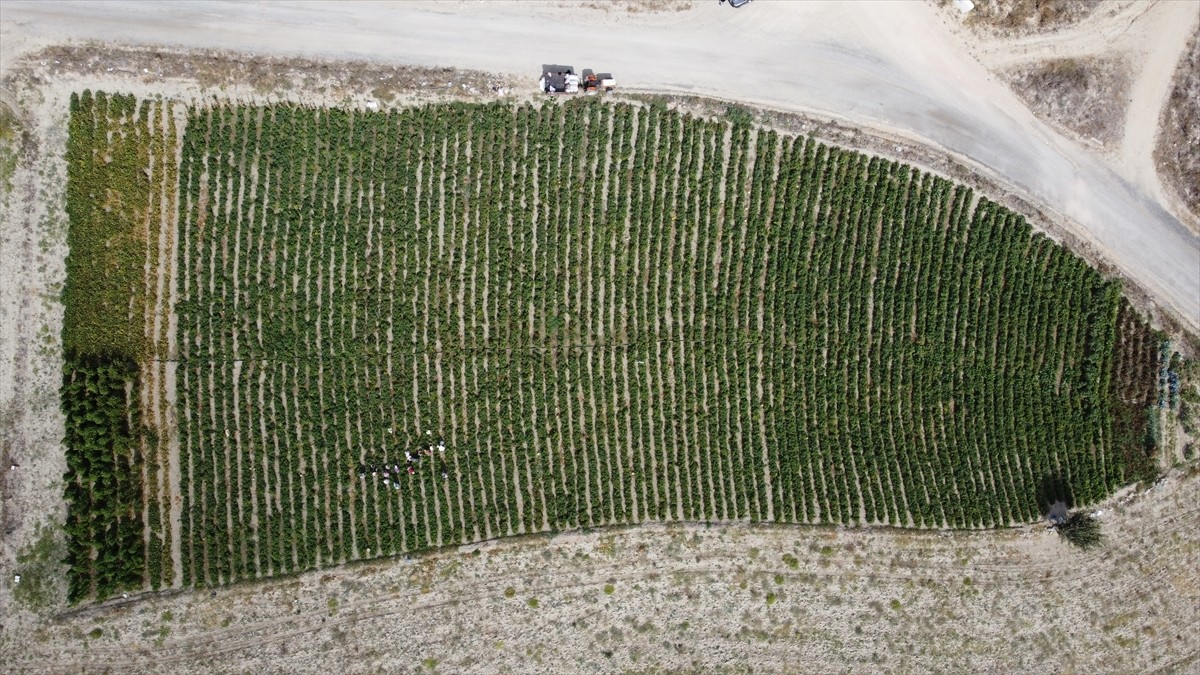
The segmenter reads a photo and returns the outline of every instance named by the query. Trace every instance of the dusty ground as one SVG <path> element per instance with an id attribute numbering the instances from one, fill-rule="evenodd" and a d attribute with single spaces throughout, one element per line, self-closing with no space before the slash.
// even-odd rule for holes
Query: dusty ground
<path id="1" fill-rule="evenodd" d="M 1119 144 L 1123 136 L 1126 107 L 1123 103 L 1127 98 L 1130 87 L 1130 65 L 1120 58 L 1087 57 L 1082 59 L 1070 58 L 1056 59 L 1018 67 L 1003 72 L 1002 76 L 1014 90 L 1029 106 L 1039 116 L 1087 142 L 1093 142 L 1101 148 L 1113 148 Z"/>
<path id="2" fill-rule="evenodd" d="M 1163 110 L 1155 156 L 1165 183 L 1194 214 L 1200 214 L 1200 31 L 1196 31 L 1192 36 L 1175 73 L 1169 99 Z"/>
<path id="3" fill-rule="evenodd" d="M 629 89 L 670 90 L 765 103 L 781 124 L 803 124 L 828 138 L 983 182 L 1028 205 L 1037 226 L 1058 231 L 1114 272 L 1129 275 L 1146 303 L 1158 303 L 1189 330 L 1200 324 L 1200 239 L 1188 232 L 1122 158 L 1131 152 L 1128 132 L 1119 154 L 1099 154 L 1038 123 L 923 4 L 885 3 L 869 16 L 852 7 L 761 1 L 736 11 L 707 2 L 661 13 L 590 10 L 584 20 L 562 9 L 507 5 L 482 9 L 462 3 L 400 6 L 390 13 L 348 4 L 315 19 L 309 6 L 171 5 L 171 17 L 152 5 L 0 4 L 0 101 L 15 112 L 5 146 L 21 158 L 0 198 L 0 484 L 0 650 L 19 670 L 161 669 L 227 670 L 327 670 L 330 663 L 349 662 L 364 670 L 415 668 L 425 659 L 443 671 L 554 670 L 564 662 L 599 671 L 669 667 L 698 670 L 803 668 L 821 657 L 848 670 L 898 669 L 1131 671 L 1197 668 L 1197 588 L 1185 571 L 1197 568 L 1197 478 L 1172 483 L 1139 498 L 1111 522 L 1112 545 L 1095 556 L 1068 553 L 1042 530 L 953 534 L 728 527 L 641 530 L 555 540 L 506 543 L 477 557 L 448 553 L 417 563 L 355 567 L 259 586 L 154 597 L 59 616 L 52 600 L 38 612 L 13 599 L 12 571 L 38 569 L 16 561 L 39 540 L 38 525 L 61 522 L 62 424 L 58 403 L 65 221 L 62 215 L 66 106 L 70 91 L 91 87 L 189 100 L 216 95 L 246 101 L 293 99 L 322 104 L 405 103 L 454 97 L 528 96 L 520 66 L 549 54 L 574 54 L 617 72 Z M 311 53 L 283 76 L 252 58 L 231 64 L 212 52 L 193 54 L 189 66 L 154 68 L 154 60 L 96 47 L 77 63 L 48 52 L 32 70 L 13 80 L 19 54 L 80 37 L 259 48 L 269 53 Z M 1143 41 L 1180 14 L 1174 3 L 1123 19 Z M 422 68 L 331 66 L 332 57 L 367 56 Z M 737 56 L 705 61 L 707 52 L 741 40 Z M 537 31 L 545 19 L 575 24 L 564 34 Z M 1053 49 L 1009 41 L 1010 51 L 1048 55 Z M 506 73 L 498 76 L 443 68 L 447 65 Z M 1131 96 L 1154 89 L 1138 77 Z M 906 45 L 919 42 L 930 50 L 913 56 Z M 1147 103 L 1126 117 L 1145 121 Z M 1155 46 L 1155 63 L 1170 50 Z M 229 12 L 250 12 L 229 24 Z"/>
<path id="4" fill-rule="evenodd" d="M 1020 30 L 999 29 L 1004 12 L 988 15 L 989 8 L 997 9 L 997 3 L 982 4 L 982 13 L 952 20 L 973 58 L 1007 84 L 1042 120 L 1098 152 L 1120 175 L 1139 186 L 1178 217 L 1194 233 L 1200 232 L 1200 213 L 1174 186 L 1187 184 L 1179 163 L 1161 162 L 1163 140 L 1157 134 L 1164 108 L 1180 94 L 1172 94 L 1177 63 L 1180 69 L 1175 83 L 1187 78 L 1188 41 L 1200 24 L 1200 14 L 1194 3 L 1159 0 L 1100 0 L 1096 2 L 1043 2 L 1004 0 L 1001 4 L 1027 16 L 1044 10 L 1059 19 Z M 1172 149 L 1187 155 L 1188 146 L 1173 144 L 1184 139 L 1171 135 Z M 956 13 L 947 5 L 940 10 L 949 21 Z"/>
<path id="5" fill-rule="evenodd" d="M 1069 550 L 1041 526 L 997 532 L 906 532 L 727 525 L 655 525 L 625 530 L 506 541 L 474 551 L 449 551 L 409 561 L 350 566 L 271 583 L 121 601 L 68 613 L 25 635 L 5 633 L 0 643 L 13 672 L 76 672 L 80 669 L 151 672 L 323 672 L 336 665 L 340 672 L 438 671 L 442 672 L 823 671 L 826 663 L 842 672 L 1188 672 L 1196 669 L 1200 639 L 1200 545 L 1193 534 L 1200 523 L 1200 477 L 1176 475 L 1141 493 L 1124 495 L 1101 507 L 1107 546 L 1092 554 Z"/>

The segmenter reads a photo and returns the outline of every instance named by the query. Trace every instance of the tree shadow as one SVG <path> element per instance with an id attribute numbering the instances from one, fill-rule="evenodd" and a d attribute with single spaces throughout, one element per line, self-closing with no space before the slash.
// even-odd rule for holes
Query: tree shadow
<path id="1" fill-rule="evenodd" d="M 1065 519 L 1069 511 L 1074 505 L 1074 498 L 1069 482 L 1062 476 L 1047 474 L 1040 480 L 1037 492 L 1037 502 L 1040 513 L 1054 521 L 1058 519 Z"/>

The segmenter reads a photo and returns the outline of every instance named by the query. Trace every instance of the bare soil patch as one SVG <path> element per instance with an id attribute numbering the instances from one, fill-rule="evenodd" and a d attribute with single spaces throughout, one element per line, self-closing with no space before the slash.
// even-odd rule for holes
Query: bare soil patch
<path id="1" fill-rule="evenodd" d="M 1103 6 L 1117 3 L 1100 0 L 974 0 L 974 8 L 966 17 L 963 23 L 975 30 L 988 35 L 1010 37 L 1051 32 L 1077 23 L 1091 15 Z M 944 0 L 941 5 L 950 5 L 949 0 Z"/>
<path id="2" fill-rule="evenodd" d="M 252 582 L 214 592 L 167 593 L 112 602 L 65 613 L 22 636 L 4 632 L 0 644 L 15 671 L 77 672 L 83 669 L 154 672 L 375 672 L 413 667 L 460 673 L 598 671 L 777 672 L 799 662 L 816 671 L 1097 672 L 1186 671 L 1196 663 L 1200 634 L 1200 590 L 1191 571 L 1200 565 L 1200 552 L 1189 535 L 1200 523 L 1200 480 L 1193 470 L 1113 498 L 1098 510 L 1108 545 L 1086 554 L 1069 548 L 1040 525 L 995 532 L 923 532 L 805 527 L 665 525 L 518 538 L 414 558 L 348 566 L 270 582 Z"/>
<path id="3" fill-rule="evenodd" d="M 1168 190 L 1174 191 L 1196 218 L 1200 220 L 1200 31 L 1196 31 L 1190 40 L 1176 70 L 1170 96 L 1163 110 L 1154 154 L 1160 177 Z"/>
<path id="4" fill-rule="evenodd" d="M 1109 149 L 1119 144 L 1123 134 L 1128 96 L 1131 84 L 1130 67 L 1123 58 L 1062 58 L 1022 66 L 1005 71 L 1001 75 L 1034 113 L 1080 139 Z"/>
<path id="5" fill-rule="evenodd" d="M 91 44 L 78 46 L 52 46 L 29 58 L 39 63 L 44 77 L 56 79 L 64 75 L 89 73 L 99 76 L 131 76 L 147 84 L 169 79 L 191 80 L 202 89 L 223 91 L 249 88 L 262 97 L 301 89 L 311 95 L 336 100 L 352 96 L 369 96 L 387 104 L 404 95 L 409 102 L 450 98 L 470 98 L 489 93 L 502 93 L 511 89 L 505 78 L 487 73 L 449 68 L 428 68 L 384 65 L 362 61 L 332 62 L 301 58 L 252 57 L 220 51 L 180 51 L 130 48 Z"/>
<path id="6" fill-rule="evenodd" d="M 623 12 L 631 14 L 647 13 L 651 14 L 690 11 L 694 5 L 694 0 L 599 0 L 581 3 L 583 7 L 608 12 Z M 560 3 L 565 8 L 573 10 L 577 9 L 580 5 L 573 2 Z"/>

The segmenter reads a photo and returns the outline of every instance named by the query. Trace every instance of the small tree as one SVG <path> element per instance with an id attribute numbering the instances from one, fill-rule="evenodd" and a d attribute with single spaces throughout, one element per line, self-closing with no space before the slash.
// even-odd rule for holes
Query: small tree
<path id="1" fill-rule="evenodd" d="M 1074 511 L 1057 528 L 1058 534 L 1069 543 L 1083 550 L 1095 548 L 1103 544 L 1103 538 L 1098 520 L 1081 511 Z"/>

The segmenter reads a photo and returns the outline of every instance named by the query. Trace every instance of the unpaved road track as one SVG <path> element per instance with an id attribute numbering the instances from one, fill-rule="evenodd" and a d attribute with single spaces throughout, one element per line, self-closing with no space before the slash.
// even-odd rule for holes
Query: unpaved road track
<path id="1" fill-rule="evenodd" d="M 999 38 L 975 41 L 970 48 L 980 62 L 993 71 L 1055 59 L 1119 58 L 1128 61 L 1133 70 L 1124 129 L 1114 167 L 1117 171 L 1153 196 L 1159 203 L 1171 205 L 1171 197 L 1163 188 L 1156 170 L 1154 152 L 1158 122 L 1173 83 L 1176 67 L 1200 18 L 1200 4 L 1165 0 L 1121 0 L 1101 8 L 1079 23 L 1058 31 L 1015 39 Z M 1189 224 L 1193 231 L 1200 231 L 1200 224 L 1194 219 Z M 1123 102 L 1115 101 L 1114 106 L 1118 110 Z"/>
<path id="2" fill-rule="evenodd" d="M 924 3 L 882 3 L 758 2 L 737 12 L 714 2 L 698 2 L 690 11 L 636 15 L 534 3 L 453 2 L 355 3 L 98 2 L 72 3 L 38 1 L 0 3 L 1 69 L 11 68 L 18 53 L 65 40 L 92 40 L 335 58 L 351 57 L 425 66 L 451 66 L 527 76 L 532 84 L 538 63 L 564 62 L 616 72 L 623 87 L 704 94 L 817 113 L 937 146 L 1025 197 L 1062 221 L 1059 225 L 1090 242 L 1098 255 L 1142 286 L 1190 330 L 1200 334 L 1200 239 L 1154 198 L 1153 189 L 1130 182 L 1103 157 L 1063 137 L 1038 120 L 973 57 L 935 9 Z M 1194 21 L 1191 2 L 1162 3 L 1182 21 Z"/>

